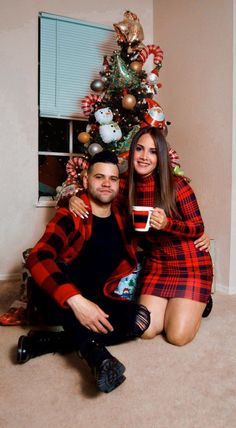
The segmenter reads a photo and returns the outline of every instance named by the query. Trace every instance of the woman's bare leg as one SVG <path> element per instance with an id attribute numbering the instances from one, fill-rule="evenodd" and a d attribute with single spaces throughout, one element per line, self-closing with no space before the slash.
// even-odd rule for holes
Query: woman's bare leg
<path id="1" fill-rule="evenodd" d="M 192 341 L 196 334 L 201 324 L 202 314 L 206 304 L 188 299 L 178 298 L 171 298 L 168 302 L 165 313 L 164 328 L 168 342 L 175 345 L 180 346 L 184 345 Z"/>

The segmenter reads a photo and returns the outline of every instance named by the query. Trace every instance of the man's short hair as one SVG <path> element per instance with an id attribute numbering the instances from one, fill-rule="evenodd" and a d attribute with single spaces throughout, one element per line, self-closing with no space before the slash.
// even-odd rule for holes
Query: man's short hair
<path id="1" fill-rule="evenodd" d="M 99 162 L 104 163 L 111 163 L 118 166 L 118 160 L 117 155 L 113 152 L 108 150 L 104 150 L 100 152 L 95 154 L 90 160 L 89 163 L 89 168 L 93 165 Z"/>

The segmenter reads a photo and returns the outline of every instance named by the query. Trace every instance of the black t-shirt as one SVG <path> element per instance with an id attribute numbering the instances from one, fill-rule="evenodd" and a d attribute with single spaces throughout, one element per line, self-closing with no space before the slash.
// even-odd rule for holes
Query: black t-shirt
<path id="1" fill-rule="evenodd" d="M 69 266 L 69 274 L 72 281 L 77 285 L 83 296 L 95 302 L 98 302 L 102 300 L 104 296 L 103 291 L 104 284 L 126 254 L 121 234 L 114 216 L 112 213 L 109 217 L 102 218 L 93 215 L 92 233 L 90 239 L 84 243 L 84 245 L 79 255 Z"/>

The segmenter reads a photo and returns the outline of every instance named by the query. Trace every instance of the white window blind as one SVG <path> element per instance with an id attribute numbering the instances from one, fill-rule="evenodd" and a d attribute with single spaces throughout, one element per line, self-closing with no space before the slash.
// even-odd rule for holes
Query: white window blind
<path id="1" fill-rule="evenodd" d="M 114 30 L 104 26 L 46 13 L 40 13 L 39 17 L 40 25 L 40 55 L 39 78 L 39 109 L 41 117 L 67 118 L 76 119 L 84 117 L 81 107 L 81 100 L 92 92 L 90 88 L 91 81 L 99 77 L 99 72 L 102 68 L 104 54 L 110 56 L 117 47 L 116 39 Z"/>

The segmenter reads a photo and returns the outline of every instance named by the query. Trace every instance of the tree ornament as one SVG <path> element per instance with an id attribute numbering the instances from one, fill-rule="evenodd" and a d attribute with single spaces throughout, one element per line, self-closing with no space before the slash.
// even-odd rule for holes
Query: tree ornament
<path id="1" fill-rule="evenodd" d="M 110 88 L 114 90 L 126 88 L 136 88 L 138 87 L 140 83 L 139 78 L 137 75 L 137 73 L 130 69 L 130 68 L 121 57 L 117 54 L 114 58 L 114 62 L 112 66 L 111 74 L 109 84 Z"/>
<path id="2" fill-rule="evenodd" d="M 141 42 L 143 41 L 144 37 L 143 29 L 136 14 L 133 13 L 129 11 L 126 11 L 123 16 L 124 16 L 123 21 L 113 24 L 114 27 L 116 32 L 118 42 L 123 43 L 127 43 L 131 48 L 131 45 L 139 46 L 141 50 L 142 46 Z"/>
<path id="3" fill-rule="evenodd" d="M 109 62 L 107 58 L 107 55 L 104 55 L 103 64 L 103 68 L 104 72 L 108 72 L 110 68 L 110 66 Z"/>
<path id="4" fill-rule="evenodd" d="M 107 144 L 113 142 L 119 141 L 122 137 L 122 133 L 120 128 L 118 124 L 117 123 L 113 121 L 113 114 L 110 108 L 106 107 L 107 108 L 101 108 L 96 111 L 94 115 L 97 122 L 100 124 L 99 129 L 99 133 L 104 143 Z"/>
<path id="5" fill-rule="evenodd" d="M 118 159 L 118 163 L 120 174 L 122 174 L 128 170 L 128 162 L 127 158 L 123 157 L 121 156 L 123 155 L 119 155 Z M 129 153 L 128 151 L 127 153 Z"/>
<path id="6" fill-rule="evenodd" d="M 139 61 L 134 61 L 130 63 L 130 68 L 137 73 L 140 73 L 142 70 L 142 63 Z"/>
<path id="7" fill-rule="evenodd" d="M 160 47 L 152 44 L 153 45 L 148 45 L 146 46 L 139 52 L 138 59 L 144 64 L 149 56 L 149 55 L 153 54 L 154 56 L 154 64 L 159 65 L 157 66 L 161 67 L 163 59 L 163 52 Z"/>
<path id="8" fill-rule="evenodd" d="M 94 92 L 102 92 L 104 89 L 104 82 L 100 79 L 96 79 L 92 81 L 90 87 Z"/>
<path id="9" fill-rule="evenodd" d="M 107 76 L 105 75 L 104 74 L 101 78 L 101 79 L 104 83 L 105 84 L 107 81 Z M 105 86 L 106 85 L 104 85 L 104 86 Z"/>
<path id="10" fill-rule="evenodd" d="M 87 132 L 81 132 L 77 135 L 79 136 L 77 137 L 79 142 L 83 144 L 85 144 L 89 143 L 90 139 L 91 138 L 89 133 Z"/>
<path id="11" fill-rule="evenodd" d="M 137 101 L 136 100 L 135 96 L 131 95 L 132 94 L 128 94 L 124 96 L 122 100 L 122 107 L 128 110 L 133 110 L 133 109 L 135 106 Z"/>
<path id="12" fill-rule="evenodd" d="M 99 101 L 101 101 L 101 96 L 93 94 L 91 94 L 82 99 L 81 103 L 82 109 L 84 113 L 84 115 L 88 117 L 92 112 L 92 108 L 95 103 Z"/>
<path id="13" fill-rule="evenodd" d="M 128 134 L 125 136 L 123 138 L 120 144 L 119 149 L 119 156 L 124 157 L 128 156 L 130 145 L 133 138 L 135 134 L 139 131 L 140 127 L 139 125 L 134 125 L 131 130 L 129 130 Z"/>
<path id="14" fill-rule="evenodd" d="M 157 67 L 156 68 L 155 67 L 147 77 L 147 79 L 146 79 L 148 83 L 152 85 L 156 85 L 159 79 L 159 71 Z"/>
<path id="15" fill-rule="evenodd" d="M 165 116 L 163 111 L 161 107 L 158 103 L 153 100 L 147 97 L 146 101 L 148 105 L 148 110 L 146 114 L 144 116 L 144 121 L 148 124 L 150 125 L 161 129 L 166 126 Z M 143 126 L 147 126 L 144 123 Z"/>
<path id="16" fill-rule="evenodd" d="M 88 168 L 88 162 L 86 158 L 82 156 L 77 156 L 79 157 L 74 157 L 67 162 L 66 167 L 66 171 L 68 175 L 76 179 L 81 171 Z"/>
<path id="17" fill-rule="evenodd" d="M 101 152 L 103 149 L 100 144 L 96 143 L 93 143 L 89 145 L 88 149 L 88 153 L 92 156 L 93 156 L 97 153 Z"/>

